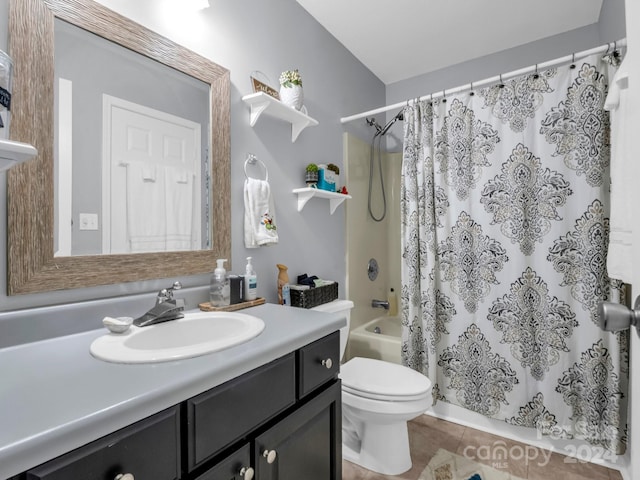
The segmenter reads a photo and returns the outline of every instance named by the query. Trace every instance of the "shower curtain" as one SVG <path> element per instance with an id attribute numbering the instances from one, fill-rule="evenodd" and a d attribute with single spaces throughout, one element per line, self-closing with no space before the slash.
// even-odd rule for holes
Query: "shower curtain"
<path id="1" fill-rule="evenodd" d="M 434 405 L 439 399 L 514 425 L 536 428 L 541 434 L 567 439 L 579 438 L 616 454 L 624 453 L 626 442 L 626 395 L 628 376 L 628 334 L 603 332 L 598 327 L 597 305 L 600 300 L 616 301 L 621 292 L 621 283 L 607 278 L 609 175 L 609 119 L 603 108 L 613 67 L 595 55 L 570 65 L 515 78 L 498 85 L 429 102 L 418 102 L 405 109 L 401 199 L 402 221 L 402 362 L 432 379 Z"/>

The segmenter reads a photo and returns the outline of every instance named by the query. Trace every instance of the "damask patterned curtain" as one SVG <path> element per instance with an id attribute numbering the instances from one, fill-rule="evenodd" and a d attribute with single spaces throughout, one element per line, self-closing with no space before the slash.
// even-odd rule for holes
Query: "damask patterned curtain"
<path id="1" fill-rule="evenodd" d="M 626 446 L 626 397 L 628 373 L 628 334 L 603 332 L 598 328 L 597 305 L 600 300 L 616 301 L 621 286 L 606 276 L 609 196 L 609 119 L 603 107 L 612 68 L 597 55 L 567 66 L 509 80 L 502 85 L 409 106 L 405 110 L 402 187 L 402 285 L 403 363 L 432 379 L 434 401 L 445 401 L 511 424 L 535 428 L 544 434 L 564 438 L 580 438 L 620 455 Z"/>

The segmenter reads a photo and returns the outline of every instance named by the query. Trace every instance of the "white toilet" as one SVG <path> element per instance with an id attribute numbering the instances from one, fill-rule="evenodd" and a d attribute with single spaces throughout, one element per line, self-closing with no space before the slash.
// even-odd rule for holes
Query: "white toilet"
<path id="1" fill-rule="evenodd" d="M 370 470 L 387 475 L 397 475 L 410 469 L 412 465 L 409 449 L 407 422 L 425 412 L 432 404 L 430 380 L 420 373 L 401 365 L 374 359 L 356 357 L 341 365 L 342 395 L 342 428 L 343 458 Z M 352 301 L 344 300 L 336 300 L 313 308 L 312 310 L 336 313 L 340 312 L 346 315 L 347 325 L 340 330 L 341 359 L 344 354 L 349 333 L 350 312 L 354 305 Z"/>

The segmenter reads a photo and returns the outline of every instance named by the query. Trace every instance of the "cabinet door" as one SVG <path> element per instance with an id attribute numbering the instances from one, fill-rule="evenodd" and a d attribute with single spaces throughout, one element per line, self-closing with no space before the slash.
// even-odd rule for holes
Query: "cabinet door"
<path id="1" fill-rule="evenodd" d="M 212 468 L 200 476 L 195 480 L 243 480 L 252 477 L 252 470 L 249 471 L 251 460 L 250 444 L 246 444 L 218 463 Z"/>
<path id="2" fill-rule="evenodd" d="M 340 480 L 342 476 L 341 431 L 341 387 L 339 380 L 314 398 L 255 439 L 255 454 L 256 478 L 263 480 L 285 480 L 294 479 L 317 480 Z"/>
<path id="3" fill-rule="evenodd" d="M 180 458 L 179 453 L 179 407 L 176 406 L 134 424 L 28 471 L 26 475 L 26 480 L 110 480 L 121 474 L 129 473 L 138 479 L 168 480 L 178 479 Z"/>

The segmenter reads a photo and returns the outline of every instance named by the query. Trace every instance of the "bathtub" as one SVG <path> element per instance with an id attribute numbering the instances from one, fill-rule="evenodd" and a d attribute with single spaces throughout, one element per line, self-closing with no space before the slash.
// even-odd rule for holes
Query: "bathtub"
<path id="1" fill-rule="evenodd" d="M 352 330 L 349 337 L 349 355 L 352 359 L 355 356 L 379 359 L 399 364 L 401 364 L 401 322 L 399 317 L 380 316 L 359 327 Z M 375 333 L 378 328 L 380 333 Z"/>

